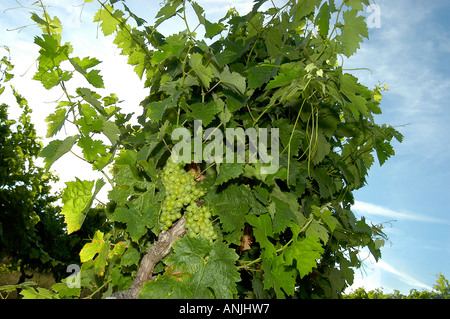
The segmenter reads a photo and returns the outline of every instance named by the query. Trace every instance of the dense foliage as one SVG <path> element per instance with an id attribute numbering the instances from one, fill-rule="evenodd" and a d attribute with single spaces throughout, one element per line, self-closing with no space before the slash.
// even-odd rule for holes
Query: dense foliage
<path id="1" fill-rule="evenodd" d="M 34 40 L 39 49 L 38 70 L 34 77 L 47 89 L 61 89 L 65 96 L 48 117 L 48 137 L 54 137 L 64 125 L 75 125 L 78 134 L 50 142 L 41 152 L 47 168 L 77 145 L 83 158 L 106 179 L 69 181 L 62 197 L 65 222 L 69 234 L 80 229 L 98 192 L 108 182 L 112 188 L 106 210 L 110 231 L 99 230 L 80 252 L 82 288 L 90 290 L 93 296 L 107 297 L 130 286 L 146 251 L 177 218 L 187 218 L 191 236 L 183 236 L 173 246 L 172 252 L 155 267 L 153 279 L 144 284 L 140 298 L 339 298 L 346 287 L 353 283 L 354 269 L 361 265 L 357 253 L 366 246 L 378 261 L 385 238 L 381 225 L 369 225 L 364 218 L 357 219 L 351 210 L 354 200 L 352 192 L 364 186 L 367 174 L 376 157 L 381 165 L 393 154 L 392 139 L 402 140 L 402 135 L 390 126 L 377 124 L 373 115 L 380 114 L 381 86 L 370 89 L 360 84 L 355 76 L 345 72 L 339 58 L 352 56 L 369 33 L 361 12 L 369 0 L 289 0 L 280 5 L 264 0 L 257 0 L 249 13 L 242 15 L 232 9 L 218 22 L 208 21 L 202 7 L 192 0 L 169 0 L 163 3 L 152 25 L 132 12 L 124 1 L 103 1 L 94 19 L 105 36 L 109 35 L 149 90 L 149 94 L 134 111 L 139 115 L 137 125 L 129 124 L 133 114 L 123 114 L 116 94 L 101 96 L 97 90 L 105 87 L 103 79 L 96 67 L 101 61 L 93 57 L 75 57 L 71 44 L 63 42 L 61 21 L 50 15 L 42 2 L 37 2 L 42 12 L 31 15 L 44 32 Z M 180 141 L 172 138 L 181 128 L 190 133 L 186 164 L 169 170 L 178 170 L 176 180 L 187 171 L 193 171 L 195 182 L 188 191 L 181 186 L 177 191 L 164 180 L 169 158 Z M 78 297 L 80 288 L 58 292 L 27 290 L 26 297 Z M 259 132 L 257 144 L 250 137 L 219 142 L 229 129 Z M 186 27 L 184 31 L 169 35 L 160 34 L 157 27 L 178 18 Z M 244 146 L 245 161 L 233 157 L 220 160 L 221 154 L 227 154 L 230 145 Z M 76 72 L 86 78 L 86 87 L 70 88 L 70 81 Z M 184 201 L 177 196 L 196 188 L 202 189 Z M 195 11 L 196 21 L 187 21 L 187 9 Z M 270 171 L 272 163 L 278 166 L 274 171 Z"/>

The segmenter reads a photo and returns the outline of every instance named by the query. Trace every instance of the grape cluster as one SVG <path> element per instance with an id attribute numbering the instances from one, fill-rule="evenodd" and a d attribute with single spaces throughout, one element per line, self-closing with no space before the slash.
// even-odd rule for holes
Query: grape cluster
<path id="1" fill-rule="evenodd" d="M 186 172 L 183 168 L 183 164 L 174 162 L 172 158 L 169 158 L 162 172 L 162 181 L 166 190 L 166 195 L 162 205 L 162 211 L 160 217 L 160 221 L 163 225 L 162 229 L 167 230 L 171 227 L 173 222 L 182 217 L 183 212 L 186 218 L 186 227 L 190 236 L 202 235 L 204 237 L 213 240 L 218 237 L 214 230 L 211 220 L 211 210 L 200 200 L 205 194 L 204 189 L 197 187 L 195 180 L 195 174 L 192 170 Z"/>

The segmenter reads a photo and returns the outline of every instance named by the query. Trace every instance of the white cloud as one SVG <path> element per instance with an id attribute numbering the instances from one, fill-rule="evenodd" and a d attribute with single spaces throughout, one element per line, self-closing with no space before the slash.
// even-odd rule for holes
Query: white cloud
<path id="1" fill-rule="evenodd" d="M 391 265 L 382 260 L 381 260 L 377 262 L 376 267 L 377 267 L 396 276 L 398 279 L 410 286 L 419 288 L 420 289 L 432 290 L 432 287 L 424 283 L 423 283 L 407 273 L 402 271 L 395 268 Z"/>
<path id="2" fill-rule="evenodd" d="M 365 202 L 359 201 L 355 201 L 355 205 L 352 205 L 352 210 L 362 216 L 375 216 L 388 218 L 390 220 L 395 220 L 414 221 L 427 223 L 446 224 L 450 225 L 450 221 L 444 220 L 437 218 L 429 216 L 409 212 L 405 212 L 397 211 L 381 206 Z"/>
<path id="3" fill-rule="evenodd" d="M 382 28 L 370 30 L 370 39 L 361 45 L 361 49 L 357 54 L 349 59 L 344 66 L 348 68 L 365 67 L 372 69 L 373 73 L 359 71 L 355 73 L 364 84 L 370 87 L 381 82 L 387 84 L 391 91 L 385 95 L 386 99 L 381 105 L 384 115 L 381 121 L 387 121 L 392 125 L 410 124 L 399 129 L 405 136 L 404 142 L 396 148 L 398 154 L 421 161 L 428 160 L 446 162 L 450 157 L 450 148 L 442 146 L 444 142 L 439 137 L 450 135 L 448 104 L 450 97 L 450 79 L 445 71 L 445 57 L 448 52 L 448 41 L 443 40 L 450 36 L 448 30 L 444 29 L 435 22 L 433 16 L 443 2 L 400 1 L 387 1 L 381 0 L 376 2 L 382 9 Z"/>
<path id="4" fill-rule="evenodd" d="M 363 265 L 360 269 L 355 271 L 354 283 L 344 291 L 348 293 L 362 286 L 367 291 L 377 289 L 381 289 L 386 293 L 392 293 L 394 289 L 399 291 L 404 294 L 408 294 L 410 289 L 419 289 L 417 290 L 425 289 L 431 291 L 432 287 L 422 282 L 406 272 L 407 271 L 402 270 L 383 260 L 376 261 L 368 251 L 364 250 L 358 253 L 358 258 L 364 260 Z M 400 282 L 403 283 L 402 288 L 392 280 L 384 280 L 387 274 L 391 275 Z"/>

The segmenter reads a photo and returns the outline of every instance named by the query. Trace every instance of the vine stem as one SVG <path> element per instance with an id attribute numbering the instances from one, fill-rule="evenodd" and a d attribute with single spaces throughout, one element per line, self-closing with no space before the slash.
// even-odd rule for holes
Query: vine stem
<path id="1" fill-rule="evenodd" d="M 108 285 L 112 280 L 113 279 L 109 279 L 109 280 L 105 282 L 96 290 L 90 295 L 87 296 L 82 299 L 92 299 L 92 297 L 96 294 L 102 289 Z"/>

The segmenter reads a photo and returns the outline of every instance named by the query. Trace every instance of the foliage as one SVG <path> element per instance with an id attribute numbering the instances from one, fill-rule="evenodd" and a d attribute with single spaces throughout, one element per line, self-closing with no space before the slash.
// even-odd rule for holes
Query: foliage
<path id="1" fill-rule="evenodd" d="M 26 267 L 42 271 L 51 271 L 57 280 L 66 275 L 66 268 L 68 264 L 77 263 L 76 255 L 84 244 L 83 240 L 88 238 L 93 228 L 97 229 L 101 223 L 101 214 L 92 210 L 90 219 L 80 232 L 68 238 L 60 208 L 56 203 L 60 195 L 51 193 L 51 182 L 57 181 L 57 177 L 36 164 L 36 159 L 43 147 L 36 134 L 35 128 L 30 119 L 31 109 L 26 99 L 11 85 L 12 92 L 22 112 L 17 122 L 8 118 L 8 105 L 2 103 L 0 107 L 0 205 L 1 209 L 0 218 L 0 261 L 6 261 L 10 271 L 20 268 L 24 280 Z M 1 61 L 2 80 L 3 84 L 14 78 L 12 72 L 13 68 L 9 56 L 5 56 Z M 0 85 L 0 92 L 4 93 L 6 86 Z M 5 48 L 9 54 L 9 49 Z"/>
<path id="2" fill-rule="evenodd" d="M 394 290 L 393 293 L 384 293 L 381 289 L 377 289 L 368 291 L 361 287 L 344 296 L 343 295 L 344 299 L 450 299 L 450 286 L 449 282 L 445 277 L 440 272 L 432 291 L 425 290 L 419 291 L 415 289 L 411 289 L 408 295 L 401 294 L 398 290 Z"/>
<path id="3" fill-rule="evenodd" d="M 108 297 L 114 291 L 130 287 L 143 255 L 164 228 L 161 219 L 162 204 L 166 194 L 161 172 L 178 141 L 170 139 L 176 128 L 186 128 L 192 137 L 193 155 L 187 162 L 186 170 L 193 169 L 205 192 L 202 200 L 211 210 L 216 240 L 185 236 L 176 243 L 170 255 L 155 268 L 154 277 L 141 291 L 141 298 L 214 298 L 236 297 L 259 298 L 339 298 L 346 287 L 353 283 L 354 269 L 361 265 L 356 253 L 367 246 L 376 259 L 380 258 L 385 236 L 380 225 L 368 225 L 364 218 L 357 219 L 350 208 L 354 201 L 352 192 L 364 186 L 368 172 L 377 157 L 381 166 L 394 152 L 391 139 L 402 140 L 402 135 L 390 126 L 377 124 L 373 116 L 380 113 L 381 88 L 368 89 L 338 63 L 339 56 L 351 57 L 369 31 L 360 13 L 369 0 L 346 1 L 290 0 L 279 6 L 265 0 L 257 0 L 249 13 L 241 15 L 232 8 L 218 23 L 207 20 L 202 7 L 195 1 L 171 0 L 164 2 L 152 25 L 132 13 L 122 0 L 123 10 L 117 8 L 117 0 L 107 2 L 98 1 L 100 8 L 94 18 L 105 36 L 109 35 L 149 90 L 149 95 L 142 101 L 138 125 L 129 124 L 133 114 L 123 114 L 116 94 L 101 96 L 97 91 L 105 86 L 100 71 L 94 68 L 101 62 L 93 57 L 74 57 L 71 44 L 62 42 L 62 27 L 57 18 L 51 18 L 42 2 L 37 3 L 43 13 L 37 22 L 44 32 L 34 40 L 39 47 L 38 70 L 34 78 L 49 90 L 59 86 L 65 96 L 48 119 L 48 137 L 54 137 L 64 125 L 75 125 L 78 134 L 50 142 L 41 152 L 47 168 L 76 145 L 81 148 L 83 159 L 104 175 L 111 187 L 106 211 L 111 231 L 97 231 L 92 241 L 81 250 L 81 286 L 91 290 L 93 296 Z M 244 163 L 231 160 L 211 162 L 201 158 L 200 154 L 225 154 L 225 144 L 212 150 L 208 142 L 195 140 L 195 132 L 224 133 L 229 129 L 268 129 L 279 128 L 279 139 L 272 140 L 266 154 L 259 153 L 257 160 L 246 158 Z M 76 180 L 67 184 L 63 197 L 63 212 L 69 233 L 77 230 L 82 224 L 97 193 L 106 183 L 103 178 L 95 181 Z M 170 35 L 160 34 L 158 26 L 178 18 L 187 27 L 184 31 Z M 78 72 L 86 78 L 86 86 L 70 90 L 69 81 Z M 197 21 L 188 21 L 185 12 L 194 9 Z M 274 173 L 266 170 L 278 158 L 280 167 Z M 246 155 L 250 153 L 250 142 L 245 142 Z M 202 120 L 202 126 L 197 128 L 194 120 Z M 280 142 L 280 153 L 276 152 L 276 142 Z"/>

